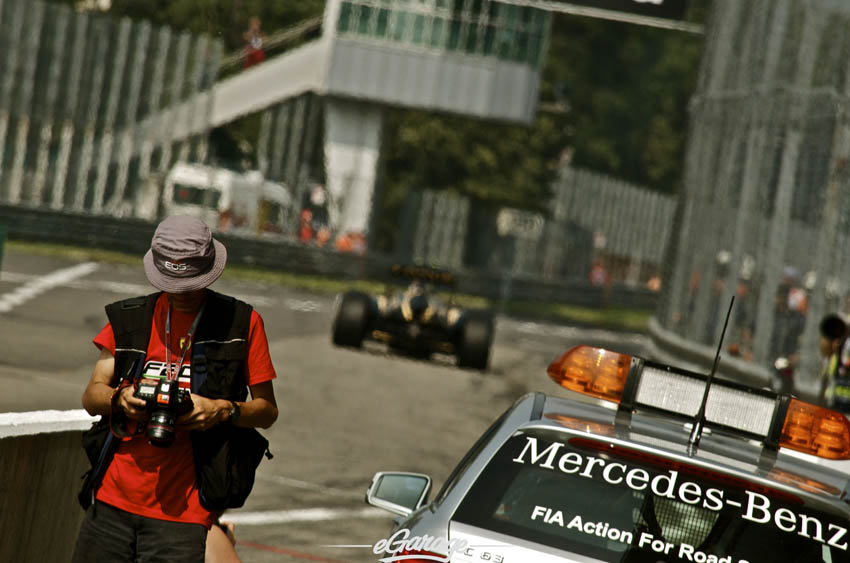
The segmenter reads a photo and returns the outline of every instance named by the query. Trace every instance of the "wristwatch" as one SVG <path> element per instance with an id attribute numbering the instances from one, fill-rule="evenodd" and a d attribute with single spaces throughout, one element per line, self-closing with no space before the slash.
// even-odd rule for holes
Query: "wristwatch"
<path id="1" fill-rule="evenodd" d="M 232 406 L 229 412 L 228 421 L 231 424 L 235 424 L 239 419 L 241 415 L 241 409 L 237 402 L 232 401 Z"/>

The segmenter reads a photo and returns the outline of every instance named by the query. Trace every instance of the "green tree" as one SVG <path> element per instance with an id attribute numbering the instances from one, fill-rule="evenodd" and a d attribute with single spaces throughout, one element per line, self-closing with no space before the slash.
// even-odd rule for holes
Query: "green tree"
<path id="1" fill-rule="evenodd" d="M 687 125 L 687 105 L 695 85 L 702 45 L 702 36 L 688 33 L 559 14 L 554 20 L 548 60 L 541 93 L 543 99 L 565 100 L 569 107 L 568 119 L 569 143 L 575 149 L 573 165 L 591 169 L 667 193 L 674 192 L 680 182 Z"/>
<path id="2" fill-rule="evenodd" d="M 562 147 L 564 136 L 550 116 L 540 115 L 533 126 L 494 124 L 464 117 L 440 115 L 418 111 L 394 111 L 389 114 L 384 139 L 387 182 L 403 189 L 448 189 L 479 199 L 485 199 L 501 204 L 542 210 L 549 193 L 548 187 L 554 171 L 553 161 Z"/>
<path id="3" fill-rule="evenodd" d="M 112 0 L 111 14 L 117 16 L 127 16 L 134 19 L 144 19 L 160 25 L 168 25 L 178 29 L 187 29 L 194 32 L 207 33 L 222 39 L 228 52 L 237 51 L 243 44 L 242 34 L 247 28 L 249 19 L 255 15 L 261 19 L 264 32 L 268 33 L 291 26 L 299 22 L 323 14 L 325 0 L 299 0 L 295 2 L 271 2 L 260 0 Z"/>
<path id="4" fill-rule="evenodd" d="M 410 191 L 424 189 L 453 191 L 494 207 L 507 206 L 545 212 L 550 195 L 550 185 L 557 170 L 556 162 L 567 138 L 557 116 L 539 114 L 532 126 L 499 124 L 464 117 L 411 110 L 394 110 L 387 113 L 383 141 L 383 188 L 379 202 L 377 246 L 387 252 L 394 247 L 402 207 Z"/>

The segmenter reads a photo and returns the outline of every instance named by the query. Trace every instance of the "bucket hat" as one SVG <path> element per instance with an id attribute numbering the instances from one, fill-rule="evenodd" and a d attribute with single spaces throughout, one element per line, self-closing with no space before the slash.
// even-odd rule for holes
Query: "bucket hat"
<path id="1" fill-rule="evenodd" d="M 225 246 L 213 237 L 208 226 L 199 219 L 188 216 L 175 215 L 164 219 L 157 227 L 152 239 L 151 246 L 144 258 L 144 267 L 147 278 L 154 287 L 168 293 L 183 293 L 205 288 L 214 282 L 222 273 L 226 265 L 227 255 Z"/>

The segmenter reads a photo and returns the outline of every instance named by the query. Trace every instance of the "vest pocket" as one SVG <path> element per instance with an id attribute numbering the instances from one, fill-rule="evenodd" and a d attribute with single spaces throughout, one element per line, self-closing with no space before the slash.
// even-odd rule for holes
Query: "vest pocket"
<path id="1" fill-rule="evenodd" d="M 212 343 L 203 343 L 204 348 L 203 352 L 205 379 L 199 390 L 199 394 L 211 398 L 217 399 L 244 400 L 247 396 L 247 389 L 244 374 L 246 351 L 244 342 L 222 344 Z"/>
<path id="2" fill-rule="evenodd" d="M 242 507 L 254 484 L 255 472 L 264 454 L 271 459 L 268 449 L 269 443 L 256 429 L 236 427 L 226 424 L 221 424 L 206 431 L 194 431 L 192 436 L 194 457 L 201 504 L 206 508 L 212 511 Z"/>

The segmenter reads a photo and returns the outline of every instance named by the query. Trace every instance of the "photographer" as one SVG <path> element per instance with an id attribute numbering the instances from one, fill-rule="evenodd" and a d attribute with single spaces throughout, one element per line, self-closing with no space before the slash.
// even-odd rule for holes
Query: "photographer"
<path id="1" fill-rule="evenodd" d="M 267 339 L 260 315 L 245 303 L 206 289 L 224 270 L 227 252 L 200 219 L 175 215 L 160 222 L 144 260 L 144 270 L 151 284 L 162 292 L 107 305 L 108 323 L 94 340 L 101 353 L 81 400 L 88 413 L 103 416 L 99 435 L 96 427 L 89 433 L 96 447 L 86 449 L 93 466 L 79 497 L 86 510 L 72 561 L 203 561 L 208 530 L 222 510 L 241 505 L 253 482 L 253 472 L 268 444 L 254 429 L 271 427 L 278 415 L 272 382 L 276 375 L 269 355 Z M 144 394 L 155 384 L 155 395 Z M 242 460 L 252 458 L 247 470 Z M 233 482 L 249 481 L 247 487 Z"/>

